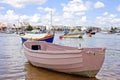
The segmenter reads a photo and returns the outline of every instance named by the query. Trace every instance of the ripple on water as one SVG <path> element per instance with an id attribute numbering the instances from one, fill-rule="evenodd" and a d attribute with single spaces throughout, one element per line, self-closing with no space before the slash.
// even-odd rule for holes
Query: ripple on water
<path id="1" fill-rule="evenodd" d="M 90 37 L 84 36 L 83 39 L 63 39 L 61 40 L 57 37 L 62 34 L 56 34 L 55 36 L 54 43 L 64 45 L 73 46 L 77 47 L 79 42 L 82 46 L 83 47 L 104 47 L 106 48 L 106 52 L 105 59 L 104 63 L 101 69 L 97 75 L 96 78 L 83 78 L 79 76 L 73 76 L 65 74 L 54 72 L 41 68 L 37 68 L 33 66 L 28 63 L 26 63 L 27 61 L 26 57 L 24 55 L 22 46 L 20 37 L 18 35 L 14 34 L 2 34 L 0 33 L 0 69 L 0 80 L 57 80 L 94 80 L 120 80 L 120 44 L 120 36 L 113 35 L 109 34 L 107 35 L 101 34 L 97 34 L 92 37 Z"/>

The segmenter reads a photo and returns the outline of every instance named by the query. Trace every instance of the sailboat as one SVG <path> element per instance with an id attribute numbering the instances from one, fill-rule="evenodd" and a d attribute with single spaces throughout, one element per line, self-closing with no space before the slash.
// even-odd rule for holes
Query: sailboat
<path id="1" fill-rule="evenodd" d="M 34 30 L 29 33 L 26 34 L 21 36 L 22 42 L 23 43 L 28 40 L 37 41 L 44 41 L 52 43 L 54 39 L 54 34 L 55 36 L 54 32 L 53 32 L 49 30 L 47 32 L 46 28 L 41 31 L 39 30 Z M 51 28 L 52 26 L 52 11 L 51 13 Z"/>

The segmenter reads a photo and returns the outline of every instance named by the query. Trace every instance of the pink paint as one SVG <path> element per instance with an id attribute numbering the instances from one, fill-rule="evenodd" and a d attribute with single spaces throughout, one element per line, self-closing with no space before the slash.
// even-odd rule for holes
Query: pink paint
<path id="1" fill-rule="evenodd" d="M 58 71 L 68 73 L 77 73 L 85 71 L 98 71 L 93 75 L 92 76 L 92 77 L 96 77 L 95 76 L 97 73 L 101 68 L 104 61 L 105 55 L 105 48 L 85 48 L 79 49 L 75 47 L 71 47 L 59 45 L 45 42 L 41 42 L 33 41 L 35 42 L 30 41 L 26 41 L 23 45 L 25 54 L 28 60 L 35 66 L 47 68 Z M 33 45 L 40 45 L 41 47 L 41 49 L 37 50 L 32 50 L 31 47 Z"/>

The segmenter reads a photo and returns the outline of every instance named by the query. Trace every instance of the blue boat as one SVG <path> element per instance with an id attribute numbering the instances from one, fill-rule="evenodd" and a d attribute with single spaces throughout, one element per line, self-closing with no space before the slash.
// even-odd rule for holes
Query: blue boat
<path id="1" fill-rule="evenodd" d="M 22 42 L 23 43 L 28 40 L 39 41 L 44 41 L 52 43 L 54 39 L 54 33 L 48 33 L 50 32 L 46 33 L 48 32 L 44 33 L 35 33 L 31 32 L 33 33 L 26 33 L 26 34 L 21 36 Z"/>

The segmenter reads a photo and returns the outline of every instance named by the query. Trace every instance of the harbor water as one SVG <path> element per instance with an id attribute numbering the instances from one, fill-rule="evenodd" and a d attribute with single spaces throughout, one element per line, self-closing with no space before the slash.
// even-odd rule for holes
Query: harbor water
<path id="1" fill-rule="evenodd" d="M 24 53 L 21 40 L 19 35 L 17 34 L 10 34 L 0 33 L 0 80 L 120 80 L 120 35 L 114 34 L 107 34 L 97 33 L 91 37 L 89 37 L 86 35 L 83 36 L 83 38 L 65 38 L 59 39 L 59 36 L 63 33 L 56 32 L 55 35 L 54 42 L 52 43 L 57 44 L 70 46 L 79 47 L 80 44 L 82 48 L 83 47 L 104 47 L 106 48 L 105 59 L 102 67 L 98 74 L 97 74 L 95 78 L 87 78 L 79 76 L 71 75 L 68 74 L 51 71 L 43 68 L 38 68 L 31 65 L 27 60 L 24 54 Z"/>

